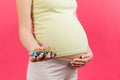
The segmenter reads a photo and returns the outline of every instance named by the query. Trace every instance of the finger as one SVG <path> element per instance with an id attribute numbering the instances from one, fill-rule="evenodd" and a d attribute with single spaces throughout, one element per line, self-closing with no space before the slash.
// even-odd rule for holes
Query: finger
<path id="1" fill-rule="evenodd" d="M 90 61 L 90 59 L 89 58 L 85 58 L 81 60 L 84 61 L 86 63 Z"/>
<path id="2" fill-rule="evenodd" d="M 80 63 L 76 62 L 78 63 L 71 63 L 71 66 L 76 66 L 85 65 L 87 63 L 80 62 L 82 63 L 78 62 Z"/>
<path id="3" fill-rule="evenodd" d="M 70 66 L 73 68 L 79 68 L 84 66 L 86 65 L 81 65 L 77 66 Z"/>
<path id="4" fill-rule="evenodd" d="M 72 67 L 80 67 L 86 65 L 84 64 L 71 64 Z"/>
<path id="5" fill-rule="evenodd" d="M 42 55 L 40 54 L 41 55 L 37 56 L 36 60 L 37 58 L 37 61 L 41 61 L 42 59 Z"/>
<path id="6" fill-rule="evenodd" d="M 91 59 L 92 58 L 92 54 L 89 52 L 85 53 L 87 54 L 82 55 L 83 60 L 84 58 L 88 58 Z"/>
<path id="7" fill-rule="evenodd" d="M 83 60 L 87 59 L 85 60 L 90 61 L 92 58 L 92 54 L 91 56 L 88 52 L 88 54 L 83 56 L 84 57 Z"/>
<path id="8" fill-rule="evenodd" d="M 70 64 L 73 65 L 84 65 L 88 62 L 86 61 L 71 61 Z"/>
<path id="9" fill-rule="evenodd" d="M 85 64 L 85 62 L 71 62 L 71 65 L 81 65 Z"/>
<path id="10" fill-rule="evenodd" d="M 72 60 L 74 61 L 72 62 L 84 62 L 84 63 L 88 62 L 89 59 L 87 58 L 81 59 L 77 58 Z"/>
<path id="11" fill-rule="evenodd" d="M 41 59 L 43 60 L 47 60 L 47 57 L 45 56 Z"/>
<path id="12" fill-rule="evenodd" d="M 90 56 L 86 54 L 84 55 L 79 57 L 79 58 L 84 59 L 89 57 Z"/>
<path id="13" fill-rule="evenodd" d="M 36 57 L 34 56 L 30 56 L 30 61 L 35 62 L 36 61 Z"/>
<path id="14" fill-rule="evenodd" d="M 82 65 L 70 65 L 73 67 L 80 67 L 86 65 L 84 64 Z"/>
<path id="15" fill-rule="evenodd" d="M 50 59 L 51 57 L 50 53 L 48 52 L 46 56 L 46 59 Z"/>
<path id="16" fill-rule="evenodd" d="M 74 62 L 79 62 L 83 60 L 79 58 L 75 58 L 71 61 Z"/>

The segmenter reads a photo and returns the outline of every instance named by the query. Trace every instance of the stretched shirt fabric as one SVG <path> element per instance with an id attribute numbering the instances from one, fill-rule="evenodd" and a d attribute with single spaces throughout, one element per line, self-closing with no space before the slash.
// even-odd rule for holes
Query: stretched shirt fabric
<path id="1" fill-rule="evenodd" d="M 34 34 L 36 39 L 39 44 L 46 44 L 51 46 L 52 47 L 56 48 L 58 51 L 58 55 L 57 57 L 65 56 L 69 55 L 78 54 L 76 53 L 86 52 L 88 47 L 88 42 L 86 34 L 83 28 L 78 19 L 75 15 L 76 10 L 77 8 L 77 4 L 76 0 L 33 0 L 32 7 L 32 14 L 34 29 Z"/>

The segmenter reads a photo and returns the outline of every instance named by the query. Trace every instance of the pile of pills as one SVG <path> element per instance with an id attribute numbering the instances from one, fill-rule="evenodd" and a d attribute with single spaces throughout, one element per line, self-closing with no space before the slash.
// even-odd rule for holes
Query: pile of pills
<path id="1" fill-rule="evenodd" d="M 48 54 L 52 55 L 53 54 L 55 53 L 55 48 L 49 48 L 43 49 L 37 48 L 35 49 L 31 52 L 30 53 L 31 56 L 36 56 L 36 57 L 40 55 L 42 55 L 44 57 Z"/>

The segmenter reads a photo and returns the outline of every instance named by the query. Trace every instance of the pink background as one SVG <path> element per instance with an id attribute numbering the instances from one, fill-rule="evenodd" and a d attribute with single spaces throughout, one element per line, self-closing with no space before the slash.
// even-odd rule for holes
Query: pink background
<path id="1" fill-rule="evenodd" d="M 85 29 L 89 39 L 90 46 L 94 53 L 94 57 L 91 62 L 90 62 L 85 66 L 79 69 L 78 76 L 79 74 L 79 80 L 120 80 L 120 57 L 119 59 L 120 53 L 120 0 L 77 0 L 78 2 L 78 9 L 77 11 L 79 19 L 81 23 Z M 17 14 L 16 9 L 15 0 L 0 0 L 0 54 L 0 80 L 26 80 L 26 73 L 28 58 L 28 54 L 25 52 L 27 52 L 23 47 L 20 42 L 18 36 L 18 27 Z"/>

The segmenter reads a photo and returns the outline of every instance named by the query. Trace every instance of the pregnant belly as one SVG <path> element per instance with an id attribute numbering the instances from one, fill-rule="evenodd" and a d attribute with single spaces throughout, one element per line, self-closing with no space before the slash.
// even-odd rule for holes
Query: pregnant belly
<path id="1" fill-rule="evenodd" d="M 86 34 L 82 26 L 76 18 L 72 16 L 71 18 L 71 16 L 67 17 L 63 16 L 65 17 L 61 17 L 57 18 L 55 17 L 51 19 L 47 19 L 43 21 L 43 19 L 40 24 L 40 25 L 35 24 L 35 33 L 36 41 L 37 39 L 38 43 L 43 44 L 47 44 L 51 46 L 51 47 L 55 47 L 57 49 L 58 53 L 58 57 L 67 56 L 74 54 L 80 53 L 87 52 L 88 43 Z"/>

